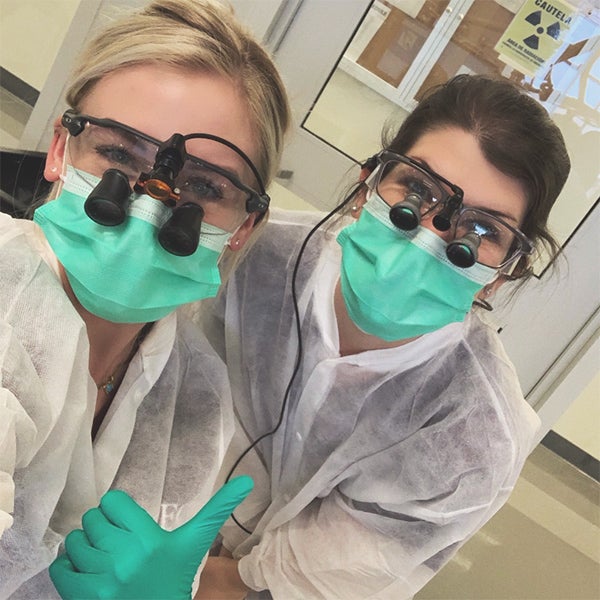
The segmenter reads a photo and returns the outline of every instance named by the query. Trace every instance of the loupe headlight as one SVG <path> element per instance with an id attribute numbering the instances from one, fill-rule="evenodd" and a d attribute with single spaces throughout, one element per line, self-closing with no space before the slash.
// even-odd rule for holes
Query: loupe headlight
<path id="1" fill-rule="evenodd" d="M 134 187 L 135 191 L 146 194 L 164 203 L 168 206 L 174 207 L 179 199 L 179 194 L 175 184 L 175 180 L 183 167 L 186 155 L 184 136 L 176 133 L 159 147 L 152 170 L 148 173 L 141 173 Z"/>
<path id="2" fill-rule="evenodd" d="M 439 231 L 448 231 L 451 227 L 454 216 L 460 209 L 462 204 L 462 194 L 455 193 L 446 201 L 439 212 L 433 216 L 432 221 L 433 226 Z"/>

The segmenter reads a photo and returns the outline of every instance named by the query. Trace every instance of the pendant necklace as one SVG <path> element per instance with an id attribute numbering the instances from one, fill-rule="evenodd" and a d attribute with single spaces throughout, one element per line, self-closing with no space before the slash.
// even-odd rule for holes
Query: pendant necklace
<path id="1" fill-rule="evenodd" d="M 113 372 L 101 383 L 97 385 L 98 391 L 103 391 L 108 397 L 115 391 L 117 379 L 122 369 L 128 365 L 152 327 L 153 322 L 145 324 L 136 337 L 131 350 L 125 359 L 119 363 Z"/>
<path id="2" fill-rule="evenodd" d="M 114 378 L 115 380 L 114 374 L 111 374 L 104 383 L 98 384 L 97 386 L 98 390 L 103 390 L 106 395 L 110 395 L 114 389 Z M 123 365 L 119 365 L 120 368 Z"/>

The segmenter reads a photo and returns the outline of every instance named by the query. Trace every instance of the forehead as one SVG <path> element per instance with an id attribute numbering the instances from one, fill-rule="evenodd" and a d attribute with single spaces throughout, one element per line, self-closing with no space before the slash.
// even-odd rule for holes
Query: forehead
<path id="1" fill-rule="evenodd" d="M 464 190 L 464 205 L 499 212 L 508 217 L 517 224 L 522 223 L 527 207 L 525 190 L 519 181 L 502 173 L 486 159 L 475 136 L 459 128 L 449 127 L 424 133 L 406 153 L 409 157 L 425 163 L 434 171 Z"/>
<path id="2" fill-rule="evenodd" d="M 250 112 L 236 85 L 226 77 L 208 73 L 176 69 L 162 65 L 139 65 L 120 69 L 105 76 L 96 83 L 78 108 L 82 113 L 101 118 L 109 118 L 125 124 L 161 141 L 168 139 L 174 134 L 208 133 L 225 139 L 240 148 L 254 163 L 257 159 L 256 141 L 250 122 Z M 240 169 L 246 168 L 243 162 L 231 149 L 219 144 L 208 144 L 200 140 L 190 140 L 187 146 L 188 153 L 202 155 L 209 147 L 211 155 L 203 157 L 222 166 Z"/>

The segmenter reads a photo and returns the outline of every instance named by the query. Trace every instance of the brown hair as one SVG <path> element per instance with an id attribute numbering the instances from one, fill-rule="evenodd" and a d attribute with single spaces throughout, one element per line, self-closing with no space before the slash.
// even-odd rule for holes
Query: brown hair
<path id="1" fill-rule="evenodd" d="M 520 182 L 526 194 L 527 208 L 520 230 L 536 245 L 544 245 L 552 259 L 559 253 L 559 246 L 547 228 L 549 214 L 565 183 L 570 170 L 570 162 L 562 134 L 541 105 L 506 79 L 493 79 L 486 76 L 458 75 L 444 84 L 431 89 L 393 135 L 384 132 L 383 147 L 400 154 L 406 154 L 425 133 L 445 127 L 458 127 L 475 136 L 486 159 L 502 173 Z M 514 274 L 527 274 L 527 260 L 522 260 Z"/>

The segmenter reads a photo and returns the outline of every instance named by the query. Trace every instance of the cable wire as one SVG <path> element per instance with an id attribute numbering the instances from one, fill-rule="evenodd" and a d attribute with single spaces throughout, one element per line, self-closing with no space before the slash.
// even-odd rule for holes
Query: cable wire
<path id="1" fill-rule="evenodd" d="M 299 370 L 302 360 L 303 346 L 301 330 L 301 322 L 297 298 L 296 285 L 297 274 L 299 269 L 300 262 L 309 241 L 319 228 L 331 218 L 345 207 L 356 195 L 362 186 L 358 185 L 343 201 L 318 222 L 310 231 L 305 238 L 302 243 L 296 259 L 292 275 L 292 297 L 294 309 L 296 329 L 298 342 L 297 351 L 294 368 L 287 385 L 285 392 L 278 420 L 274 428 L 270 431 L 263 434 L 253 441 L 236 460 L 226 476 L 225 483 L 229 481 L 234 471 L 243 459 L 256 445 L 269 436 L 274 435 L 282 424 L 292 385 Z M 232 512 L 231 516 L 234 522 L 244 531 L 249 534 L 253 532 L 243 526 Z"/>

